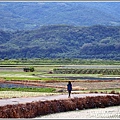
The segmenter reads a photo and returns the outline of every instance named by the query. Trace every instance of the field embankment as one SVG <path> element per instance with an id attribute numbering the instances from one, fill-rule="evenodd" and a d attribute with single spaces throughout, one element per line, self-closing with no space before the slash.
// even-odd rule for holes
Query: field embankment
<path id="1" fill-rule="evenodd" d="M 79 97 L 81 98 L 77 97 L 67 99 L 61 99 L 45 100 L 35 101 L 26 103 L 14 104 L 2 106 L 0 106 L 0 118 L 33 118 L 39 116 L 55 113 L 69 111 L 73 111 L 77 109 L 81 110 L 85 109 L 94 108 L 104 108 L 104 107 L 120 105 L 120 95 L 115 95 L 107 94 L 109 95 L 98 96 L 93 96 Z"/>

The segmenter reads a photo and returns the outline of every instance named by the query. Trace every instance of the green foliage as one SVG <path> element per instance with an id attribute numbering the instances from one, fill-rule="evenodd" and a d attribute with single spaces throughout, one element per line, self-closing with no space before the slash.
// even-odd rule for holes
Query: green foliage
<path id="1" fill-rule="evenodd" d="M 34 72 L 34 67 L 30 67 L 28 68 L 23 68 L 24 72 Z"/>
<path id="2" fill-rule="evenodd" d="M 19 88 L 0 88 L 0 91 L 18 91 L 31 92 L 54 92 L 55 90 L 55 88 L 21 88 L 17 87 Z"/>
<path id="3" fill-rule="evenodd" d="M 32 64 L 32 68 L 33 67 L 37 65 L 41 65 L 41 66 L 43 65 L 47 67 L 48 66 L 49 68 L 52 64 L 53 66 L 53 67 L 61 65 L 120 65 L 120 61 L 118 60 L 110 60 L 94 59 L 73 59 L 75 58 L 71 59 L 61 59 L 63 58 L 55 59 L 56 58 L 52 59 L 48 59 L 38 58 L 36 59 L 14 59 L 2 60 L 1 58 L 0 63 L 1 66 L 0 67 L 15 67 L 19 66 L 17 67 L 21 66 L 21 67 L 25 65 L 26 65 L 26 69 L 27 67 L 30 68 Z"/>
<path id="4" fill-rule="evenodd" d="M 98 24 L 110 25 L 120 25 L 119 18 L 120 20 L 120 9 L 119 11 L 120 2 L 74 2 L 44 2 L 44 3 L 34 1 L 36 2 L 0 2 L 1 19 L 0 20 L 0 28 L 6 30 L 27 30 L 39 28 L 40 25 L 46 25 L 61 24 L 65 24 L 79 26 L 77 25 L 85 26 L 89 26 Z"/>
<path id="5" fill-rule="evenodd" d="M 78 27 L 63 25 L 55 25 L 51 26 L 44 26 L 37 30 L 26 31 L 6 32 L 0 31 L 0 35 L 2 36 L 0 47 L 0 58 L 3 59 L 17 58 L 21 59 L 32 58 L 59 58 L 64 59 L 62 58 L 69 59 L 73 58 L 90 59 L 105 59 L 116 60 L 120 60 L 120 36 L 119 32 L 120 30 L 120 26 L 108 26 L 110 27 L 104 26 L 100 26 L 82 27 Z M 7 36 L 5 35 L 8 34 Z M 6 39 L 5 41 L 3 40 Z"/>

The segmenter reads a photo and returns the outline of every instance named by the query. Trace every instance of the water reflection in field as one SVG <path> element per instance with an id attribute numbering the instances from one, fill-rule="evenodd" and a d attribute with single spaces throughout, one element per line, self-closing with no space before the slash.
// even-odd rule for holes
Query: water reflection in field
<path id="1" fill-rule="evenodd" d="M 41 86 L 35 86 L 29 85 L 17 84 L 4 83 L 0 83 L 0 87 L 3 88 L 32 88 L 30 87 L 34 88 L 38 87 L 41 88 Z"/>

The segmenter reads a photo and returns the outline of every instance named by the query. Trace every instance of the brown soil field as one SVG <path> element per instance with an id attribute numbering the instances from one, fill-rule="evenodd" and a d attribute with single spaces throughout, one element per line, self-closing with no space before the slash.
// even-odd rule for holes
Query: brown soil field
<path id="1" fill-rule="evenodd" d="M 116 88 L 120 88 L 120 80 L 71 80 L 72 86 L 73 86 L 73 90 L 85 90 L 100 89 L 105 89 Z M 59 82 L 53 81 L 44 82 L 38 81 L 20 81 L 22 80 L 15 81 L 17 80 L 13 81 L 10 81 L 0 80 L 0 83 L 10 83 L 15 84 L 13 83 L 17 84 L 21 84 L 28 85 L 37 86 L 48 87 L 57 88 L 62 90 L 66 90 L 66 87 L 68 82 L 67 80 L 62 82 L 58 81 Z"/>

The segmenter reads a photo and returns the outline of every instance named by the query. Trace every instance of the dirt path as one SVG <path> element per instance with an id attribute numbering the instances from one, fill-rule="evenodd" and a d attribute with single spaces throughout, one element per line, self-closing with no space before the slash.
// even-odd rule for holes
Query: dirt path
<path id="1" fill-rule="evenodd" d="M 69 96 L 66 94 L 63 95 L 54 95 L 50 96 L 36 97 L 21 98 L 17 98 L 5 99 L 0 99 L 0 106 L 10 105 L 17 104 L 23 104 L 32 102 L 41 101 L 54 100 L 67 99 L 71 99 L 67 97 Z M 112 96 L 116 94 L 100 94 L 96 93 L 98 94 L 94 93 L 90 93 L 92 94 L 71 94 L 71 98 L 73 98 L 78 97 L 78 98 L 90 96 L 90 97 L 97 96 L 108 96 L 106 95 Z"/>

